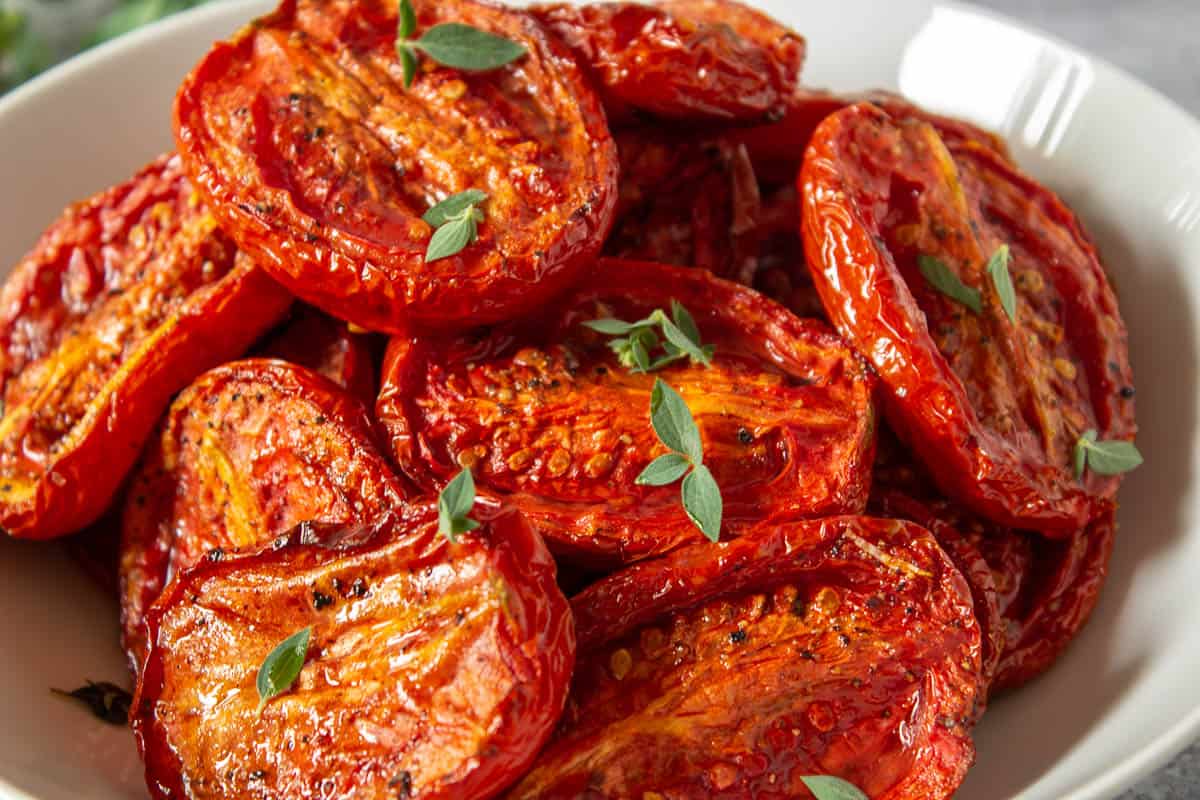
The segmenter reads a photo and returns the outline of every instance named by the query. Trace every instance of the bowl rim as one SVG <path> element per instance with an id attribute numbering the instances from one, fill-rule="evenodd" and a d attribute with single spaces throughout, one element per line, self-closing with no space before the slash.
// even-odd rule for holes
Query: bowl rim
<path id="1" fill-rule="evenodd" d="M 126 55 L 161 37 L 173 35 L 197 23 L 227 18 L 251 20 L 255 12 L 250 9 L 264 5 L 265 0 L 227 0 L 194 7 L 149 24 L 72 56 L 0 97 L 0 118 L 21 113 L 22 107 L 43 92 L 70 81 L 97 65 Z M 914 5 L 927 7 L 931 11 L 941 8 L 952 9 L 981 17 L 1038 39 L 1087 62 L 1114 82 L 1124 91 L 1140 95 L 1142 100 L 1170 113 L 1181 127 L 1189 131 L 1200 150 L 1200 120 L 1174 99 L 1108 60 L 1008 14 L 961 0 L 906 0 Z M 1114 795 L 1161 768 L 1200 737 L 1200 708 L 1199 704 L 1174 724 L 1116 762 L 1082 781 L 1063 796 L 1061 800 L 1090 800 Z M 14 785 L 0 775 L 0 798 L 7 800 L 41 800 Z M 524 5 L 532 0 L 517 0 L 513 5 Z M 758 6 L 757 0 L 741 0 Z M 573 3 L 589 2 L 585 0 L 566 0 Z"/>

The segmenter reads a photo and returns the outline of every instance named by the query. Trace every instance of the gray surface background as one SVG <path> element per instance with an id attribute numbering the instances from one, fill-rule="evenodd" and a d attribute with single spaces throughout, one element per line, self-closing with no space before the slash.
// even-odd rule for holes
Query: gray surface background
<path id="1" fill-rule="evenodd" d="M 991 8 L 1042 29 L 1109 61 L 1166 94 L 1194 115 L 1200 117 L 1200 0 L 972 0 L 977 4 Z M 1196 743 L 1165 768 L 1133 789 L 1120 796 L 1119 800 L 1190 800 L 1200 797 L 1200 743 Z"/>

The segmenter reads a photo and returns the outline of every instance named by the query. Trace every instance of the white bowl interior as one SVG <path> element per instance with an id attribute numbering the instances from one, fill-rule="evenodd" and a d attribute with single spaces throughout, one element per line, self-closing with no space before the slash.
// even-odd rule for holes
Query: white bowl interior
<path id="1" fill-rule="evenodd" d="M 897 88 L 929 108 L 966 117 L 1008 135 L 1021 164 L 1064 195 L 1089 226 L 1115 279 L 1131 336 L 1145 466 L 1126 481 L 1111 579 L 1093 621 L 1053 671 L 1024 690 L 995 702 L 977 731 L 979 761 L 959 796 L 966 800 L 1108 798 L 1159 764 L 1200 732 L 1200 683 L 1193 678 L 1200 655 L 1200 626 L 1194 625 L 1189 602 L 1200 579 L 1200 526 L 1196 525 L 1197 335 L 1193 311 L 1200 297 L 1200 125 L 1161 97 L 1121 73 L 1068 47 L 966 6 L 911 0 L 900 2 L 758 0 L 809 38 L 808 83 L 838 89 Z M 70 62 L 0 102 L 0 264 L 12 265 L 65 204 L 118 181 L 170 145 L 170 107 L 176 84 L 212 40 L 228 35 L 268 4 L 259 1 L 216 4 L 152 27 Z M 50 695 L 48 687 L 73 688 L 87 678 L 121 680 L 126 672 L 118 649 L 115 605 L 55 547 L 0 541 L 0 710 L 0 798 L 145 798 L 132 736 L 95 721 L 81 709 Z"/>

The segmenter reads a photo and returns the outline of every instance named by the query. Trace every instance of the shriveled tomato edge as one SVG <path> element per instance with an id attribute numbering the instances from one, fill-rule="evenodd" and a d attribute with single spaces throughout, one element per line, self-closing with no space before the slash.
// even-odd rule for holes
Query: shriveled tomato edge
<path id="1" fill-rule="evenodd" d="M 163 689 L 163 653 L 156 640 L 161 618 L 178 602 L 185 599 L 191 585 L 240 569 L 252 569 L 273 561 L 284 562 L 295 552 L 327 552 L 330 560 L 368 556 L 372 551 L 402 543 L 427 562 L 439 554 L 452 558 L 454 550 L 484 546 L 506 583 L 509 618 L 527 636 L 523 642 L 509 636 L 502 640 L 509 658 L 523 665 L 517 672 L 539 676 L 535 685 L 523 687 L 522 697 L 510 697 L 491 741 L 506 758 L 501 764 L 499 755 L 479 761 L 464 773 L 422 793 L 427 798 L 492 797 L 521 775 L 549 737 L 563 709 L 575 657 L 575 634 L 570 608 L 555 581 L 555 564 L 540 537 L 516 512 L 484 504 L 473 513 L 484 527 L 451 544 L 436 531 L 437 510 L 428 505 L 403 511 L 404 522 L 388 515 L 374 523 L 378 529 L 370 538 L 327 544 L 303 544 L 304 526 L 282 547 L 270 546 L 246 558 L 198 564 L 170 584 L 146 616 L 151 635 L 146 667 L 137 685 L 131 707 L 131 724 L 145 767 L 148 789 L 157 800 L 183 798 L 182 765 L 155 717 L 154 706 Z M 399 525 L 408 530 L 388 531 L 386 527 Z"/>
<path id="2" fill-rule="evenodd" d="M 130 353 L 89 404 L 87 413 L 73 425 L 69 437 L 78 444 L 52 459 L 28 502 L 12 502 L 0 498 L 0 525 L 15 538 L 50 539 L 76 531 L 95 521 L 110 503 L 173 394 L 197 374 L 245 351 L 263 331 L 273 325 L 291 304 L 291 296 L 247 260 L 240 261 L 221 280 L 200 289 Z"/>
<path id="3" fill-rule="evenodd" d="M 427 311 L 396 296 L 390 288 L 391 279 L 371 262 L 372 243 L 308 216 L 297 207 L 288 191 L 261 185 L 256 189 L 269 197 L 273 221 L 237 190 L 239 180 L 226 180 L 205 153 L 213 144 L 201 106 L 201 86 L 220 79 L 237 65 L 247 63 L 259 28 L 285 27 L 295 11 L 296 0 L 284 0 L 275 11 L 243 28 L 232 40 L 217 43 L 185 79 L 176 96 L 174 112 L 176 146 L 189 173 L 239 247 L 253 254 L 272 276 L 300 298 L 337 317 L 378 333 L 402 334 L 414 329 L 445 331 L 504 321 L 541 306 L 551 297 L 567 289 L 599 252 L 613 224 L 617 199 L 618 159 L 603 107 L 564 45 L 551 36 L 526 12 L 479 0 L 468 0 L 474 6 L 519 19 L 530 56 L 538 53 L 542 62 L 572 73 L 559 79 L 569 86 L 591 142 L 595 171 L 584 213 L 573 213 L 554 242 L 531 256 L 554 268 L 541 267 L 536 292 L 527 280 L 492 276 L 481 284 L 486 291 L 470 292 L 441 286 L 440 294 L 454 295 L 453 314 L 444 298 Z M 407 271 L 430 275 L 432 270 L 454 278 L 475 274 L 468 252 L 425 264 L 423 252 L 408 253 Z M 324 276 L 338 276 L 337 285 L 351 281 L 354 292 L 327 289 Z M 531 259 L 529 253 L 507 259 Z M 503 220 L 492 220 L 489 225 L 502 226 Z"/>
<path id="4" fill-rule="evenodd" d="M 890 255 L 876 241 L 856 209 L 846 209 L 843 180 L 832 145 L 844 126 L 867 114 L 890 122 L 886 113 L 870 105 L 854 105 L 822 121 L 806 155 L 797 186 L 802 196 L 803 239 L 814 282 L 829 315 L 843 335 L 871 360 L 885 390 L 885 413 L 898 436 L 919 455 L 944 493 L 992 521 L 1013 527 L 1035 529 L 1053 537 L 1067 537 L 1097 512 L 1095 500 L 1076 482 L 1067 465 L 1032 465 L 1038 469 L 1051 468 L 1063 477 L 1061 496 L 1044 497 L 1043 486 L 1028 478 L 1015 458 L 996 460 L 981 450 L 980 439 L 993 443 L 989 450 L 1003 454 L 1009 449 L 1005 440 L 982 426 L 962 384 L 933 341 L 923 314 Z M 888 357 L 875 356 L 877 343 L 885 339 L 892 343 Z M 1019 508 L 1013 508 L 1014 498 L 1026 498 Z M 951 414 L 934 414 L 932 409 L 950 409 Z"/>
<path id="5" fill-rule="evenodd" d="M 201 375 L 175 399 L 158 428 L 162 435 L 179 434 L 192 408 L 204 404 L 206 398 L 221 395 L 230 384 L 264 385 L 281 394 L 299 396 L 320 410 L 334 426 L 360 442 L 356 456 L 363 460 L 374 460 L 381 476 L 387 477 L 397 504 L 403 498 L 417 494 L 401 478 L 393 474 L 380 446 L 376 429 L 367 409 L 358 399 L 323 376 L 307 368 L 277 359 L 253 358 L 224 364 Z M 134 619 L 132 602 L 123 602 L 136 594 L 142 601 L 140 607 L 143 617 L 167 582 L 168 567 L 176 540 L 163 541 L 157 525 L 142 526 L 150 519 L 131 497 L 122 516 L 120 585 L 122 642 L 134 676 L 139 670 L 136 633 L 144 620 Z M 161 438 L 151 440 L 134 479 L 146 473 L 158 476 L 151 485 L 156 496 L 174 497 L 179 467 L 169 473 L 162 465 Z M 129 572 L 136 569 L 140 575 L 136 586 Z M 148 580 L 152 572 L 156 580 Z"/>
<path id="6" fill-rule="evenodd" d="M 735 540 L 684 547 L 657 559 L 634 564 L 592 585 L 572 599 L 580 657 L 668 614 L 748 591 L 762 591 L 805 573 L 807 556 L 823 562 L 848 528 L 870 540 L 862 525 L 899 525 L 911 535 L 900 537 L 909 548 L 918 547 L 929 559 L 919 567 L 937 566 L 930 583 L 941 585 L 953 606 L 947 611 L 962 622 L 954 630 L 974 634 L 972 670 L 977 692 L 980 666 L 980 634 L 971 593 L 965 579 L 929 532 L 913 522 L 858 516 L 844 516 L 813 520 L 774 520 Z M 884 799 L 947 796 L 959 785 L 974 760 L 974 747 L 969 736 L 955 736 L 952 731 L 936 724 L 931 727 L 924 760 L 914 763 L 916 771 L 883 795 Z M 961 707 L 947 708 L 941 717 L 971 720 L 974 696 L 963 696 Z M 928 697 L 959 697 L 940 688 L 929 687 Z M 871 562 L 872 556 L 862 552 L 859 558 Z"/>
<path id="7" fill-rule="evenodd" d="M 1114 544 L 1117 526 L 1114 513 L 1108 512 L 1076 535 L 1082 540 L 1066 544 L 1069 549 L 1050 586 L 1041 586 L 1029 617 L 1024 620 L 1017 641 L 1008 643 L 999 663 L 994 684 L 995 691 L 1013 690 L 1038 677 L 1053 666 L 1086 625 L 1099 602 Z"/>
<path id="8" fill-rule="evenodd" d="M 587 278 L 559 303 L 569 307 L 579 296 L 629 296 L 654 307 L 668 308 L 671 298 L 685 303 L 703 327 L 703 316 L 709 310 L 742 328 L 744 344 L 773 366 L 787 371 L 784 342 L 799 340 L 842 351 L 849 374 L 844 379 L 856 389 L 857 406 L 863 408 L 855 438 L 859 453 L 838 478 L 842 483 L 827 507 L 806 514 L 861 512 L 866 506 L 870 467 L 874 457 L 874 378 L 858 356 L 820 320 L 798 318 L 781 305 L 748 288 L 697 269 L 602 257 Z M 637 531 L 637 542 L 667 541 L 686 519 L 681 510 L 666 509 L 652 518 L 643 511 L 613 513 L 605 503 L 562 502 L 525 492 L 503 493 L 504 500 L 522 510 L 561 557 L 596 566 L 611 566 L 664 552 L 689 541 L 701 541 L 699 532 L 688 529 L 687 540 L 675 541 L 664 547 L 628 546 Z M 411 403 L 424 389 L 424 365 L 442 357 L 450 341 L 415 337 L 393 337 L 386 354 L 375 416 L 384 430 L 393 461 L 410 480 L 427 491 L 434 491 L 445 479 L 429 467 L 413 425 L 415 413 Z M 602 520 L 612 535 L 603 543 L 582 531 L 598 527 L 592 520 Z M 759 519 L 727 516 L 728 527 L 735 530 Z M 712 296 L 703 307 L 691 301 L 693 295 Z M 791 507 L 779 505 L 772 513 L 787 513 Z"/>

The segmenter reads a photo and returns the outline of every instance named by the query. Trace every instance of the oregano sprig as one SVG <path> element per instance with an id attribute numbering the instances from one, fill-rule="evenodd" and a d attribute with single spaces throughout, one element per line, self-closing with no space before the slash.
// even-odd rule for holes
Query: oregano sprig
<path id="1" fill-rule="evenodd" d="M 1085 470 L 1108 476 L 1120 474 L 1130 471 L 1141 465 L 1144 459 L 1133 442 L 1121 440 L 1098 440 L 1098 432 L 1094 429 L 1089 429 L 1080 436 L 1075 445 L 1074 452 L 1074 469 L 1076 478 L 1082 478 Z"/>
<path id="2" fill-rule="evenodd" d="M 400 0 L 397 30 L 396 50 L 401 63 L 405 88 L 411 87 L 418 68 L 418 53 L 422 53 L 441 65 L 468 71 L 487 71 L 498 68 L 514 61 L 526 54 L 527 50 L 524 45 L 462 23 L 441 23 L 430 28 L 418 39 L 412 39 L 417 27 L 416 15 L 410 0 Z"/>
<path id="3" fill-rule="evenodd" d="M 843 779 L 831 776 L 802 776 L 801 780 L 817 800 L 869 800 L 868 796 L 855 785 Z"/>
<path id="4" fill-rule="evenodd" d="M 259 697 L 258 711 L 260 712 L 273 699 L 290 689 L 299 676 L 306 659 L 312 630 L 311 626 L 294 633 L 276 646 L 263 662 L 257 674 L 256 685 Z"/>
<path id="5" fill-rule="evenodd" d="M 977 314 L 982 313 L 982 293 L 979 289 L 966 285 L 943 261 L 932 255 L 923 254 L 918 256 L 918 266 L 924 278 L 934 289 Z M 1009 270 L 1010 250 L 1007 245 L 1001 245 L 990 257 L 985 268 L 1002 307 L 1011 321 L 1016 322 L 1016 295 Z"/>
<path id="6" fill-rule="evenodd" d="M 719 487 L 707 466 L 703 462 L 703 450 L 699 431 L 690 410 L 679 393 L 665 382 L 656 378 L 651 397 L 650 414 L 652 426 L 658 438 L 671 452 L 658 457 L 647 466 L 636 479 L 638 485 L 662 486 L 669 485 L 682 477 L 681 500 L 688 517 L 709 540 L 715 542 L 719 540 L 723 510 L 723 503 Z"/>
<path id="7" fill-rule="evenodd" d="M 484 220 L 484 213 L 478 206 L 487 199 L 487 194 L 477 189 L 469 189 L 447 198 L 429 209 L 421 219 L 435 229 L 428 243 L 425 258 L 426 264 L 455 255 L 478 238 L 478 224 Z"/>
<path id="8" fill-rule="evenodd" d="M 986 270 L 991 279 L 1002 307 L 1012 322 L 1016 323 L 1016 296 L 1008 266 L 1010 258 L 1010 251 L 1008 245 L 1001 245 L 990 258 L 987 264 Z"/>
<path id="9" fill-rule="evenodd" d="M 686 357 L 694 363 L 710 366 L 714 350 L 713 345 L 704 345 L 696 322 L 688 310 L 676 300 L 672 300 L 670 318 L 663 309 L 656 309 L 648 316 L 633 323 L 613 318 L 602 318 L 582 323 L 587 327 L 600 333 L 616 337 L 609 344 L 622 365 L 635 372 L 650 372 Z"/>
<path id="10" fill-rule="evenodd" d="M 468 516 L 474 506 L 476 494 L 474 480 L 470 470 L 463 468 L 440 492 L 438 502 L 439 532 L 451 542 L 456 542 L 459 534 L 469 532 L 479 527 L 479 523 Z"/>

